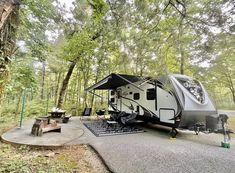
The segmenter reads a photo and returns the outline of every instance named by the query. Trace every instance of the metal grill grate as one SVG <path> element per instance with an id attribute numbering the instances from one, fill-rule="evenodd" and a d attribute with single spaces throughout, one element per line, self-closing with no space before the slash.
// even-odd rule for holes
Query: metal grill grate
<path id="1" fill-rule="evenodd" d="M 117 123 L 111 124 L 106 123 L 108 122 L 97 121 L 94 121 L 90 122 L 85 122 L 83 123 L 96 137 L 107 136 L 119 135 L 130 134 L 146 132 L 144 130 L 134 125 L 128 126 L 123 126 Z"/>

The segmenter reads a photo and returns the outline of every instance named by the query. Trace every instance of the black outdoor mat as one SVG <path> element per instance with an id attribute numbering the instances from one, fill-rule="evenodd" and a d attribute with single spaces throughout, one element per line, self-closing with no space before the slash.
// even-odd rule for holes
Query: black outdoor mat
<path id="1" fill-rule="evenodd" d="M 97 137 L 108 136 L 119 135 L 132 134 L 137 133 L 141 133 L 145 132 L 144 130 L 134 125 L 128 126 L 123 126 L 119 124 L 115 124 L 108 126 L 109 125 L 105 122 L 99 121 L 92 121 L 88 122 L 83 122 L 84 125 Z"/>

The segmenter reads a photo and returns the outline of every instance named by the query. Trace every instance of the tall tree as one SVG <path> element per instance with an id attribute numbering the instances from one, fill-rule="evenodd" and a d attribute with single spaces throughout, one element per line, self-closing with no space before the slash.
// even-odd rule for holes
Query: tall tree
<path id="1" fill-rule="evenodd" d="M 0 2 L 0 104 L 1 102 L 1 97 L 3 93 L 5 84 L 7 83 L 7 81 L 9 70 L 9 63 L 11 62 L 12 56 L 15 53 L 16 49 L 15 45 L 16 33 L 19 17 L 18 13 L 19 9 L 19 1 L 15 0 L 10 1 L 4 0 Z"/>
<path id="2" fill-rule="evenodd" d="M 90 22 L 86 21 L 82 21 L 84 24 L 83 28 L 77 31 L 77 30 L 73 31 L 71 38 L 67 41 L 69 42 L 66 48 L 66 51 L 70 54 L 68 58 L 72 61 L 70 65 L 69 66 L 68 71 L 63 81 L 59 96 L 57 107 L 61 108 L 63 103 L 65 92 L 68 86 L 69 81 L 73 71 L 77 63 L 80 59 L 82 56 L 86 56 L 92 53 L 95 47 L 95 41 L 100 35 L 100 23 L 107 10 L 106 3 L 102 0 L 95 0 L 91 1 L 87 0 L 88 5 L 92 7 L 93 13 L 90 19 L 92 21 Z M 80 5 L 79 3 L 78 6 Z"/>

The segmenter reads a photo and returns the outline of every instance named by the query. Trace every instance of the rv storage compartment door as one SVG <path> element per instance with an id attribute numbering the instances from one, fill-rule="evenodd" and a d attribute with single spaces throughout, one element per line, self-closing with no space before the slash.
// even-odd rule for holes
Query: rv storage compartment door
<path id="1" fill-rule="evenodd" d="M 172 109 L 164 109 L 160 108 L 159 113 L 160 111 L 160 121 L 162 122 L 174 124 L 175 122 L 174 118 L 175 116 L 175 111 Z"/>

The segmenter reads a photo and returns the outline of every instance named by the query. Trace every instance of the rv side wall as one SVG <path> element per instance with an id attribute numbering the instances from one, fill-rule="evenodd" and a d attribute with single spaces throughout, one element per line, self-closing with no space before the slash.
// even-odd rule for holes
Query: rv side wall
<path id="1" fill-rule="evenodd" d="M 125 112 L 130 114 L 134 112 L 141 116 L 145 116 L 152 117 L 160 119 L 160 121 L 167 123 L 171 123 L 171 124 L 175 123 L 174 118 L 174 117 L 178 110 L 176 99 L 173 95 L 166 91 L 150 83 L 144 83 L 142 86 L 143 81 L 142 81 L 134 83 L 134 84 L 141 87 L 142 90 L 141 90 L 129 84 L 118 88 L 115 92 L 116 93 L 110 91 L 110 100 L 116 107 L 119 111 L 125 111 Z M 109 106 L 109 110 L 113 110 L 113 108 Z"/>

